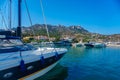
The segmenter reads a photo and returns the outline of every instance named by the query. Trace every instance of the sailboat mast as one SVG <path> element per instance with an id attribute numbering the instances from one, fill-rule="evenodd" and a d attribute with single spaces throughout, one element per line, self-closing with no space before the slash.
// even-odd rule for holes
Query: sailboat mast
<path id="1" fill-rule="evenodd" d="M 21 37 L 21 4 L 22 0 L 18 0 L 18 23 L 17 32 L 17 36 Z"/>

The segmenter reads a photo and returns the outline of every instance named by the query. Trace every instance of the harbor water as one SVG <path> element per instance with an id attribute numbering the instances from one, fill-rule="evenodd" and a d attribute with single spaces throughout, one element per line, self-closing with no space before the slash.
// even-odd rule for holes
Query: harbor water
<path id="1" fill-rule="evenodd" d="M 35 80 L 120 80 L 120 47 L 114 47 L 98 48 L 89 48 L 79 47 L 75 48 L 72 47 L 68 48 L 68 52 L 61 60 L 58 65 L 46 74 L 41 77 Z"/>

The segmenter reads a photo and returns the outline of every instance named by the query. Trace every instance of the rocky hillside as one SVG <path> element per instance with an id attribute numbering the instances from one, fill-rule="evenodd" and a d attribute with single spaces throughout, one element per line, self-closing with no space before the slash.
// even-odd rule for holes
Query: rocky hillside
<path id="1" fill-rule="evenodd" d="M 83 28 L 84 27 L 78 26 L 70 26 L 56 25 L 47 25 L 49 32 L 51 36 L 60 35 L 71 35 L 79 33 L 84 34 L 86 34 L 91 33 Z M 22 31 L 23 29 L 23 34 L 28 35 L 33 35 L 31 34 L 35 33 L 35 35 L 46 35 L 46 28 L 44 24 L 35 24 L 35 25 L 28 27 L 23 27 Z"/>
<path id="2" fill-rule="evenodd" d="M 120 41 L 120 34 L 107 35 L 103 35 L 98 33 L 92 33 L 80 26 L 73 26 L 75 25 L 71 26 L 57 25 L 47 25 L 50 35 L 50 37 L 54 37 L 58 40 L 61 38 L 63 38 L 67 36 L 68 37 L 70 37 L 75 39 L 75 41 L 81 41 L 79 40 L 88 41 L 99 41 L 103 42 L 108 41 Z M 28 27 L 23 27 L 22 31 L 24 36 L 29 36 L 31 35 L 32 37 L 33 33 L 37 36 L 42 35 L 42 36 L 46 36 L 47 35 L 46 28 L 44 24 L 35 24 L 35 25 Z"/>

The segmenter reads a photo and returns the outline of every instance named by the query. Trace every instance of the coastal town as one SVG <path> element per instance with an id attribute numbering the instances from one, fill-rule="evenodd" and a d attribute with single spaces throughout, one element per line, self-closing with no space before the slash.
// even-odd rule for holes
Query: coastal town
<path id="1" fill-rule="evenodd" d="M 50 35 L 50 37 L 49 39 L 46 33 L 45 26 L 45 24 L 37 24 L 35 25 L 34 25 L 30 27 L 26 27 L 24 29 L 24 27 L 22 28 L 23 32 L 23 41 L 27 43 L 32 43 L 30 42 L 34 43 L 34 41 L 39 42 L 45 42 L 49 41 L 50 38 L 50 40 L 51 41 L 57 43 L 61 43 L 61 45 L 65 45 L 63 44 L 74 46 L 77 44 L 75 43 L 79 44 L 83 44 L 89 42 L 99 43 L 103 43 L 107 46 L 120 46 L 120 34 L 106 35 L 101 35 L 103 34 L 89 32 L 89 31 L 80 26 L 68 26 L 68 27 L 60 25 L 47 25 L 49 29 Z M 32 32 L 32 28 L 34 30 L 35 36 Z M 51 31 L 54 30 L 54 32 Z"/>

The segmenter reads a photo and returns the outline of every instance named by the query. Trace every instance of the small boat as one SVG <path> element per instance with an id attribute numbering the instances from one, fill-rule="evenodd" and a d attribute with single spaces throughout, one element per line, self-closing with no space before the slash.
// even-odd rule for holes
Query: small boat
<path id="1" fill-rule="evenodd" d="M 88 48 L 102 48 L 107 46 L 103 43 L 90 42 L 88 43 L 83 44 Z"/>
<path id="2" fill-rule="evenodd" d="M 60 40 L 62 41 L 55 42 L 53 43 L 57 46 L 72 46 L 72 43 L 70 41 L 66 40 Z"/>
<path id="3" fill-rule="evenodd" d="M 91 43 L 85 43 L 84 45 L 88 48 L 93 48 L 95 46 Z"/>
<path id="4" fill-rule="evenodd" d="M 95 43 L 93 44 L 95 48 L 102 48 L 107 46 L 103 43 Z"/>
<path id="5" fill-rule="evenodd" d="M 120 42 L 106 42 L 106 45 L 110 47 L 120 47 Z"/>
<path id="6" fill-rule="evenodd" d="M 84 45 L 82 43 L 78 43 L 77 42 L 76 47 L 82 47 Z"/>
<path id="7" fill-rule="evenodd" d="M 72 46 L 75 47 L 83 47 L 83 44 L 81 43 L 73 43 Z"/>
<path id="8" fill-rule="evenodd" d="M 39 47 L 37 48 L 29 44 L 24 44 L 21 39 L 21 7 L 21 0 L 18 0 L 18 27 L 16 32 L 17 36 L 10 35 L 13 34 L 11 31 L 0 31 L 0 80 L 32 80 L 43 75 L 49 71 L 54 67 L 56 66 L 56 65 L 59 61 L 65 54 L 67 51 L 68 50 L 64 48 L 60 48 L 44 47 Z"/>

